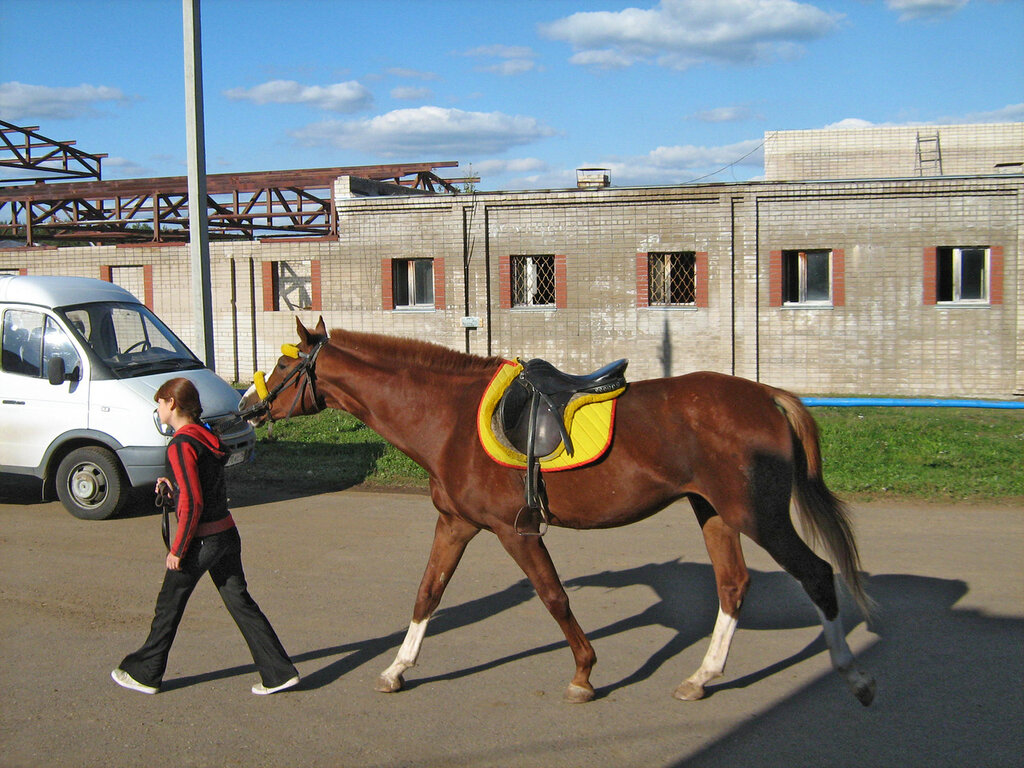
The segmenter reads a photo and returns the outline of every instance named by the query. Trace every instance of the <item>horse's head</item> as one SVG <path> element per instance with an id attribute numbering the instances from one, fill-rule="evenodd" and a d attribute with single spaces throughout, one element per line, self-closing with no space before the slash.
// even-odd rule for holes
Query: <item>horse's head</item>
<path id="1" fill-rule="evenodd" d="M 314 330 L 309 330 L 296 318 L 296 323 L 300 344 L 284 344 L 281 349 L 282 353 L 269 377 L 261 371 L 254 373 L 254 382 L 242 398 L 239 408 L 241 414 L 254 426 L 295 415 L 309 415 L 321 411 L 325 406 L 317 390 L 316 377 L 316 361 L 321 349 L 328 341 L 328 335 L 322 316 Z"/>

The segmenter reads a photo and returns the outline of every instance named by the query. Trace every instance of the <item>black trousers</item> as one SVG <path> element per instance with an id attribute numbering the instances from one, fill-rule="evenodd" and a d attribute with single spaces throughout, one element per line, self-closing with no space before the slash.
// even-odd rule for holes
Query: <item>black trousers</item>
<path id="1" fill-rule="evenodd" d="M 241 560 L 241 540 L 236 527 L 223 532 L 193 540 L 178 571 L 167 570 L 156 604 L 155 613 L 149 635 L 142 647 L 125 657 L 119 666 L 141 684 L 159 687 L 166 669 L 168 655 L 189 598 L 204 573 L 209 573 L 231 615 L 245 639 L 264 684 L 268 688 L 280 685 L 296 675 L 297 671 L 269 622 L 248 592 Z"/>

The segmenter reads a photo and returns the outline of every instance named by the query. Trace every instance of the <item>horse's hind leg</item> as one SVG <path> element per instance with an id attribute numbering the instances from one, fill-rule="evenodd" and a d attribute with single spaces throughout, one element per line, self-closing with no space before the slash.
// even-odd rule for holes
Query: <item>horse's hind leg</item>
<path id="1" fill-rule="evenodd" d="M 705 685 L 723 674 L 732 640 L 738 621 L 739 612 L 750 581 L 742 552 L 738 531 L 727 526 L 706 501 L 698 497 L 693 497 L 691 503 L 701 524 L 706 546 L 714 570 L 720 606 L 709 647 L 698 670 L 678 686 L 673 694 L 675 698 L 688 701 L 700 700 L 705 694 Z"/>
<path id="2" fill-rule="evenodd" d="M 816 607 L 823 626 L 825 640 L 828 646 L 832 665 L 839 673 L 857 699 L 865 706 L 871 703 L 875 694 L 875 680 L 856 666 L 852 652 L 847 644 L 840 617 L 833 570 L 829 564 L 814 553 L 797 534 L 790 519 L 787 506 L 784 515 L 779 515 L 769 524 L 759 524 L 758 542 L 783 568 L 800 582 Z"/>
<path id="3" fill-rule="evenodd" d="M 394 692 L 402 689 L 404 683 L 403 672 L 416 664 L 429 619 L 439 604 L 445 588 L 458 564 L 469 542 L 480 530 L 462 519 L 442 514 L 438 518 L 429 559 L 418 592 L 412 619 L 404 641 L 394 661 L 379 677 L 376 690 L 382 692 Z"/>

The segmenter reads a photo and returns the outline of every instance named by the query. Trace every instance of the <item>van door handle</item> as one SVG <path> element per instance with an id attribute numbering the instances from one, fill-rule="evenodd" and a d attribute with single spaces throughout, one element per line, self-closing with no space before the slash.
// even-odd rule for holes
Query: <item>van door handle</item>
<path id="1" fill-rule="evenodd" d="M 9 400 L 5 399 L 2 404 L 9 405 L 26 405 L 25 401 L 15 400 Z"/>

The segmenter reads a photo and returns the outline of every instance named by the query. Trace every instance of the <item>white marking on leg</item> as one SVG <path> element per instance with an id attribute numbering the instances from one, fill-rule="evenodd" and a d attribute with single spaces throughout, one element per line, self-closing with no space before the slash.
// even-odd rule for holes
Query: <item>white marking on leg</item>
<path id="1" fill-rule="evenodd" d="M 841 674 L 850 690 L 861 703 L 866 706 L 870 704 L 874 698 L 876 686 L 874 678 L 857 668 L 852 652 L 848 646 L 841 622 L 838 616 L 833 620 L 828 620 L 820 609 L 816 607 L 823 626 L 823 633 L 828 646 L 832 665 Z"/>
<path id="2" fill-rule="evenodd" d="M 426 631 L 429 618 L 419 622 L 414 621 L 410 623 L 405 639 L 394 661 L 381 675 L 378 690 L 386 690 L 395 691 L 400 689 L 402 685 L 402 674 L 409 668 L 415 666 Z"/>
<path id="3" fill-rule="evenodd" d="M 738 618 L 728 615 L 720 607 L 709 647 L 699 669 L 680 685 L 674 694 L 676 698 L 687 700 L 695 700 L 703 697 L 705 684 L 711 680 L 721 677 L 724 671 L 731 644 L 738 622 Z"/>

